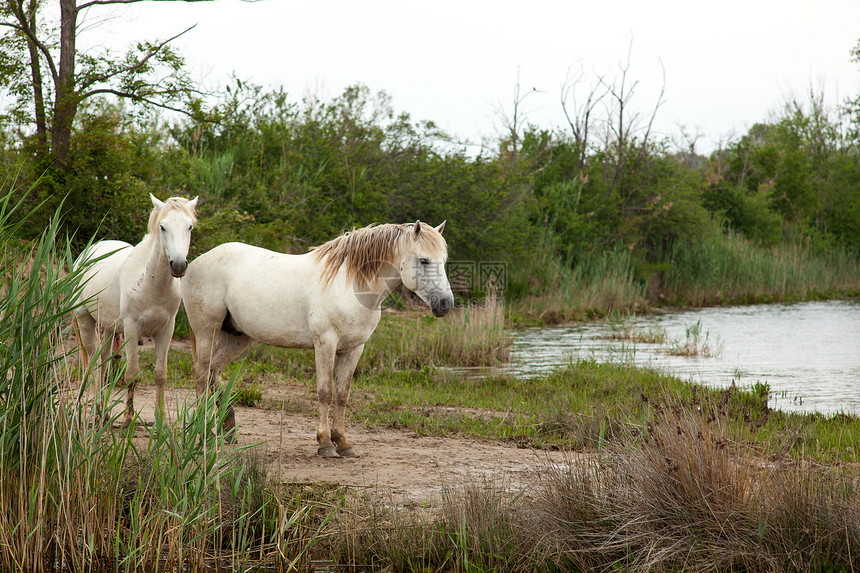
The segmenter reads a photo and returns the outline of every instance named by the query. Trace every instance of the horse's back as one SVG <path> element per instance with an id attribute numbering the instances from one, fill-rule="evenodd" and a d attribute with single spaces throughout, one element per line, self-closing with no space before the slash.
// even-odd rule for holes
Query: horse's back
<path id="1" fill-rule="evenodd" d="M 211 299 L 227 297 L 231 293 L 239 293 L 243 296 L 268 300 L 273 291 L 282 292 L 286 289 L 294 296 L 298 296 L 301 287 L 307 288 L 309 281 L 315 280 L 313 267 L 307 255 L 290 255 L 239 242 L 231 242 L 222 244 L 201 255 L 191 262 L 181 284 L 183 298 L 205 296 Z"/>
<path id="2" fill-rule="evenodd" d="M 101 259 L 92 263 L 91 268 L 98 268 L 103 266 L 110 261 L 117 261 L 124 260 L 130 252 L 125 250 L 134 247 L 126 242 L 118 240 L 105 240 L 95 243 L 82 252 L 73 265 L 77 268 L 86 261 L 96 259 Z"/>
<path id="3" fill-rule="evenodd" d="M 263 285 L 274 286 L 281 274 L 298 275 L 308 279 L 314 272 L 307 255 L 293 255 L 276 252 L 260 247 L 238 242 L 228 242 L 220 245 L 201 255 L 190 263 L 186 276 L 189 287 L 193 284 L 201 287 L 210 285 L 245 286 Z M 187 282 L 183 279 L 183 291 Z"/>
<path id="4" fill-rule="evenodd" d="M 270 345 L 310 347 L 312 342 L 308 326 L 310 293 L 318 292 L 319 273 L 312 260 L 312 255 L 289 255 L 242 243 L 233 242 L 220 245 L 201 255 L 191 262 L 181 285 L 183 299 L 192 327 L 207 329 L 219 327 L 228 312 L 237 330 Z"/>

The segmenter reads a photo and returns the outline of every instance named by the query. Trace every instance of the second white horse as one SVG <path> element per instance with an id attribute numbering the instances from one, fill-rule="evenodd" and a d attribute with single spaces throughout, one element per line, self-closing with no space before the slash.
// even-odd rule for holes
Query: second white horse
<path id="1" fill-rule="evenodd" d="M 113 340 L 116 335 L 124 335 L 125 341 L 127 398 L 123 426 L 130 425 L 134 417 L 133 398 L 139 372 L 138 343 L 141 336 L 148 335 L 155 338 L 155 360 L 156 408 L 163 411 L 167 356 L 181 299 L 179 280 L 185 273 L 192 229 L 196 222 L 195 210 L 198 198 L 190 200 L 174 196 L 163 202 L 149 194 L 154 208 L 149 216 L 148 233 L 135 247 L 123 241 L 109 240 L 98 242 L 81 254 L 74 266 L 78 267 L 85 261 L 93 261 L 84 272 L 82 294 L 83 305 L 76 311 L 76 316 L 84 366 L 96 373 L 98 385 L 102 384 L 105 366 L 115 350 Z M 101 343 L 100 359 L 96 356 Z"/>

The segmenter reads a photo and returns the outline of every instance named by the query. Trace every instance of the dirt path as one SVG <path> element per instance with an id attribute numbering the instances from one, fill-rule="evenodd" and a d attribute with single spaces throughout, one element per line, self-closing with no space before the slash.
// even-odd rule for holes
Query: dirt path
<path id="1" fill-rule="evenodd" d="M 398 503 L 432 503 L 440 498 L 443 488 L 490 479 L 495 485 L 511 489 L 518 489 L 533 479 L 536 471 L 545 466 L 546 462 L 562 462 L 565 457 L 563 453 L 535 451 L 498 443 L 458 438 L 422 437 L 409 430 L 386 428 L 367 428 L 347 422 L 347 431 L 350 442 L 361 457 L 356 459 L 323 459 L 316 455 L 317 446 L 315 437 L 317 418 L 303 414 L 285 413 L 282 409 L 237 407 L 236 412 L 240 445 L 258 444 L 271 476 L 282 482 L 318 483 L 322 482 L 366 488 L 376 496 L 383 495 Z M 264 404 L 281 404 L 288 400 L 309 400 L 305 386 L 285 383 L 264 388 Z M 152 423 L 154 419 L 154 386 L 138 387 L 135 397 L 135 405 L 144 423 Z M 177 405 L 194 398 L 194 390 L 167 388 L 168 419 L 174 420 Z"/>

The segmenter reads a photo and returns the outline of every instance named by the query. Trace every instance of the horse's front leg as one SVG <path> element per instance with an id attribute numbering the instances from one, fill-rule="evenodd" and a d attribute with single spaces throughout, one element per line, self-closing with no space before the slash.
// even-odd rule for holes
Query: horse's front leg
<path id="1" fill-rule="evenodd" d="M 155 402 L 156 416 L 164 415 L 164 396 L 167 377 L 167 364 L 170 342 L 171 342 L 175 324 L 175 314 L 163 326 L 160 330 L 155 333 L 155 356 L 154 379 L 156 387 L 156 397 Z"/>
<path id="2" fill-rule="evenodd" d="M 323 457 L 334 458 L 340 457 L 332 442 L 328 419 L 333 389 L 333 374 L 336 350 L 336 342 L 321 339 L 315 340 L 315 357 L 317 381 L 317 390 L 320 416 L 317 434 L 317 440 L 319 445 L 318 454 Z"/>
<path id="3" fill-rule="evenodd" d="M 134 393 L 137 383 L 137 378 L 140 371 L 139 360 L 139 349 L 138 345 L 140 336 L 138 324 L 127 319 L 124 323 L 125 341 L 125 353 L 127 361 L 125 376 L 125 384 L 127 389 L 126 406 L 124 414 L 123 428 L 128 428 L 131 424 L 134 418 L 134 409 L 133 405 Z"/>
<path id="4" fill-rule="evenodd" d="M 331 434 L 331 439 L 337 447 L 337 453 L 343 457 L 359 457 L 349 444 L 345 436 L 345 414 L 350 392 L 351 381 L 358 361 L 363 352 L 364 344 L 350 350 L 338 353 L 335 376 L 333 419 Z"/>

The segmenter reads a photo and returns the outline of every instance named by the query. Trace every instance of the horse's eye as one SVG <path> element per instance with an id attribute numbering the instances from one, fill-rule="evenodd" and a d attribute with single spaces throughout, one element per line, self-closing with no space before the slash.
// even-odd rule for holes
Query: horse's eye
<path id="1" fill-rule="evenodd" d="M 426 258 L 420 258 L 419 261 L 421 265 L 425 266 L 429 264 L 429 260 Z"/>
<path id="2" fill-rule="evenodd" d="M 164 232 L 166 231 L 166 229 L 164 225 L 162 223 L 160 226 L 161 231 Z"/>
<path id="3" fill-rule="evenodd" d="M 190 232 L 193 228 L 193 225 L 189 225 L 189 230 Z"/>

